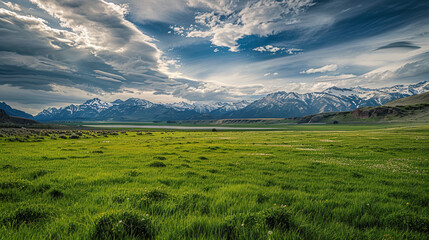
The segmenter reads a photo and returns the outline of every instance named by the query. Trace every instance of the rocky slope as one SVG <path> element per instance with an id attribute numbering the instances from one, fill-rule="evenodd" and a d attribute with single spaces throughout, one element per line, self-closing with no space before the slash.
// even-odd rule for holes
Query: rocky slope
<path id="1" fill-rule="evenodd" d="M 0 109 L 0 125 L 8 124 L 27 125 L 37 124 L 38 122 L 35 121 L 30 119 L 19 117 L 10 116 L 2 109 Z"/>
<path id="2" fill-rule="evenodd" d="M 15 109 L 11 107 L 7 104 L 4 102 L 0 102 L 0 109 L 4 110 L 6 114 L 7 113 L 10 116 L 20 117 L 24 118 L 33 119 L 34 117 L 30 114 L 26 113 L 23 111 Z"/>

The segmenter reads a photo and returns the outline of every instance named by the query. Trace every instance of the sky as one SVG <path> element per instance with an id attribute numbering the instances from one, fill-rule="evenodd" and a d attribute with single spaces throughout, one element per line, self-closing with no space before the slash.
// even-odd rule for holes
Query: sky
<path id="1" fill-rule="evenodd" d="M 0 101 L 4 101 L 16 108 L 35 114 L 47 107 L 79 104 L 88 99 L 97 97 L 105 101 L 135 97 L 161 103 L 184 102 L 231 102 L 243 100 L 255 100 L 275 91 L 314 92 L 335 86 L 344 88 L 358 86 L 374 88 L 429 80 L 429 1 L 415 0 L 170 0 L 0 0 Z"/>

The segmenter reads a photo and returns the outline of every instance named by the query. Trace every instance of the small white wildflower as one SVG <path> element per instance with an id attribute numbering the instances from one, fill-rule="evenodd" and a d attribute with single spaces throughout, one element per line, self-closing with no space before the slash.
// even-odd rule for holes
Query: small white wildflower
<path id="1" fill-rule="evenodd" d="M 124 221 L 120 220 L 119 223 L 122 223 Z"/>
<path id="2" fill-rule="evenodd" d="M 242 223 L 241 226 L 244 227 L 244 223 Z"/>
<path id="3" fill-rule="evenodd" d="M 127 198 L 128 201 L 130 198 Z"/>
<path id="4" fill-rule="evenodd" d="M 146 219 L 142 218 L 142 222 L 143 221 Z"/>
<path id="5" fill-rule="evenodd" d="M 269 236 L 270 235 L 273 234 L 273 231 L 269 230 L 271 231 L 268 231 Z"/>
<path id="6" fill-rule="evenodd" d="M 144 215 L 147 217 L 150 215 L 148 214 Z"/>

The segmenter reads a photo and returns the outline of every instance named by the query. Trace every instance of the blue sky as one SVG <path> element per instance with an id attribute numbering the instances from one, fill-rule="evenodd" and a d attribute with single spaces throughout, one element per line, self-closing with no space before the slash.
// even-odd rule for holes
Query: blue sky
<path id="1" fill-rule="evenodd" d="M 60 106 L 82 102 L 89 98 L 98 97 L 106 101 L 136 97 L 156 102 L 204 102 L 253 100 L 275 91 L 314 92 L 333 86 L 344 87 L 358 86 L 378 87 L 412 83 L 429 80 L 429 1 L 377 0 L 365 1 L 343 0 L 108 0 L 0 0 L 0 100 L 34 114 L 48 106 Z"/>

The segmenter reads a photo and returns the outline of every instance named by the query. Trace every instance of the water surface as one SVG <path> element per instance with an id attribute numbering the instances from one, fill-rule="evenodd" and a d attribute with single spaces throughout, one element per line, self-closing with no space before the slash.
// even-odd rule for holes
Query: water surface
<path id="1" fill-rule="evenodd" d="M 214 128 L 217 130 L 268 130 L 279 129 L 277 128 L 273 128 L 251 127 L 228 127 L 206 126 L 178 126 L 156 125 L 116 125 L 112 124 L 112 125 L 107 124 L 105 125 L 83 125 L 84 127 L 105 128 L 133 128 L 154 129 L 168 129 L 189 130 L 210 130 Z"/>

